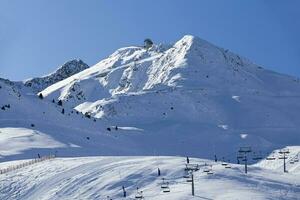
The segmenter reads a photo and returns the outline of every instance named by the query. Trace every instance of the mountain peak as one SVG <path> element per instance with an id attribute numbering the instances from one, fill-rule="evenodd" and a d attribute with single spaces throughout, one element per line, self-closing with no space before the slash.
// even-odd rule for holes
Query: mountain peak
<path id="1" fill-rule="evenodd" d="M 90 67 L 80 59 L 74 59 L 65 63 L 57 69 L 57 70 L 50 74 L 42 77 L 33 78 L 25 81 L 24 84 L 25 86 L 30 87 L 32 88 L 34 92 L 38 92 L 57 82 L 58 82 L 67 78 L 88 68 Z"/>

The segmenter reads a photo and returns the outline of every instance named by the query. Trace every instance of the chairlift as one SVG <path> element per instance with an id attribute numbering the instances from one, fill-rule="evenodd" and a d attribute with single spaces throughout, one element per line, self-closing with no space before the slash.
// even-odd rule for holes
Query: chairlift
<path id="1" fill-rule="evenodd" d="M 294 162 L 299 162 L 299 160 L 300 159 L 296 158 L 295 157 Z"/>
<path id="2" fill-rule="evenodd" d="M 224 167 L 226 168 L 231 168 L 231 164 L 230 166 L 229 164 Z"/>
<path id="3" fill-rule="evenodd" d="M 286 154 L 290 153 L 289 149 L 281 149 L 279 152 L 279 154 Z"/>
<path id="4" fill-rule="evenodd" d="M 186 182 L 192 182 L 193 181 L 191 175 L 190 177 L 186 179 Z"/>
<path id="5" fill-rule="evenodd" d="M 203 172 L 209 172 L 211 170 L 207 167 L 206 166 L 203 170 Z"/>
<path id="6" fill-rule="evenodd" d="M 135 199 L 143 199 L 143 191 L 139 191 L 139 188 L 137 188 L 137 192 L 135 196 Z"/>
<path id="7" fill-rule="evenodd" d="M 294 164 L 294 161 L 292 160 L 291 159 L 290 164 Z"/>
<path id="8" fill-rule="evenodd" d="M 213 171 L 210 171 L 206 173 L 209 175 L 213 175 L 214 174 Z"/>
<path id="9" fill-rule="evenodd" d="M 163 189 L 168 188 L 169 183 L 164 181 L 166 180 L 163 178 L 163 183 L 162 181 L 161 188 Z"/>
<path id="10" fill-rule="evenodd" d="M 251 148 L 252 147 L 240 147 L 239 151 L 237 152 L 242 153 L 248 153 L 252 151 Z"/>
<path id="11" fill-rule="evenodd" d="M 287 159 L 289 157 L 285 156 L 281 156 L 277 159 Z"/>
<path id="12" fill-rule="evenodd" d="M 277 158 L 273 155 L 269 156 L 265 159 L 268 160 L 275 160 Z"/>
<path id="13" fill-rule="evenodd" d="M 254 160 L 261 160 L 263 158 L 258 156 L 256 157 L 251 158 Z"/>
<path id="14" fill-rule="evenodd" d="M 227 166 L 228 164 L 226 162 L 222 162 L 222 166 Z"/>
<path id="15" fill-rule="evenodd" d="M 254 152 L 253 151 L 253 155 L 252 159 L 255 160 L 260 160 L 264 157 L 262 157 L 262 153 L 259 151 L 258 153 Z"/>
<path id="16" fill-rule="evenodd" d="M 163 192 L 166 193 L 170 192 L 170 188 L 168 187 L 166 188 L 165 189 L 164 187 Z"/>
<path id="17" fill-rule="evenodd" d="M 188 174 L 186 174 L 182 177 L 185 178 L 189 178 L 191 176 Z"/>
<path id="18" fill-rule="evenodd" d="M 242 159 L 246 156 L 244 154 L 239 152 L 237 156 L 237 159 Z"/>
<path id="19" fill-rule="evenodd" d="M 186 167 L 185 170 L 188 171 L 198 171 L 199 169 L 199 165 L 197 164 L 192 164 L 188 163 L 187 165 L 186 163 Z"/>
<path id="20" fill-rule="evenodd" d="M 142 192 L 138 192 L 135 196 L 135 199 L 143 199 L 143 197 Z"/>

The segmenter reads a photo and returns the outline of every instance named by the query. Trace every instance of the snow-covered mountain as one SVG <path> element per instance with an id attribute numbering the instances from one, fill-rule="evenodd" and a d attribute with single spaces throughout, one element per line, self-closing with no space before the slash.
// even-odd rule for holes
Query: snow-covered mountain
<path id="1" fill-rule="evenodd" d="M 9 84 L 0 82 L 0 93 L 4 98 L 0 98 L 0 106 L 10 105 L 10 109 L 0 110 L 0 131 L 6 136 L 2 141 L 6 150 L 0 150 L 5 159 L 28 158 L 39 152 L 47 152 L 57 150 L 63 155 L 188 155 L 205 158 L 212 158 L 215 154 L 220 158 L 235 159 L 237 150 L 240 146 L 249 145 L 256 151 L 261 151 L 266 155 L 274 149 L 290 145 L 299 145 L 300 137 L 298 133 L 300 121 L 299 115 L 300 107 L 300 79 L 267 70 L 252 63 L 248 60 L 229 51 L 218 47 L 197 37 L 188 35 L 171 45 L 154 45 L 150 48 L 135 46 L 122 48 L 90 68 L 83 64 L 77 74 L 65 73 L 70 77 L 55 76 L 55 83 L 40 91 L 53 78 L 47 78 L 43 81 L 26 82 L 25 86 L 31 83 L 34 90 L 42 94 L 43 99 L 39 99 L 37 95 L 30 94 L 28 86 L 19 90 L 21 97 L 12 93 L 13 87 Z M 24 133 L 21 140 L 23 148 L 13 153 L 6 141 L 16 141 L 16 131 Z M 37 136 L 44 136 L 51 141 L 48 146 L 43 143 L 44 139 Z M 37 146 L 26 140 L 30 137 L 36 139 Z"/>
<path id="2" fill-rule="evenodd" d="M 173 44 L 163 44 L 144 47 L 136 46 L 122 48 L 90 68 L 80 60 L 69 61 L 50 75 L 21 82 L 14 82 L 0 78 L 0 199 L 131 199 L 141 194 L 147 199 L 299 199 L 300 147 L 300 116 L 300 79 L 277 73 L 258 66 L 248 60 L 229 51 L 218 47 L 200 38 L 188 35 Z M 185 169 L 186 158 L 181 156 L 190 156 L 191 166 L 197 165 L 201 170 L 194 171 L 195 196 L 191 196 L 191 177 Z M 238 154 L 238 148 L 248 146 L 252 147 L 252 152 L 247 155 L 247 161 L 250 165 L 248 175 L 243 172 L 244 157 Z M 282 147 L 290 149 L 286 159 L 288 173 L 283 173 Z M 34 159 L 49 154 L 67 158 L 55 158 L 50 160 Z M 168 184 L 169 192 L 164 192 L 162 177 Z M 126 187 L 127 197 L 122 198 L 122 186 Z M 158 167 L 161 171 L 161 176 L 157 177 Z"/>
<path id="3" fill-rule="evenodd" d="M 65 63 L 61 66 L 54 72 L 46 76 L 42 77 L 33 78 L 25 81 L 24 85 L 33 89 L 36 93 L 48 87 L 49 86 L 67 78 L 86 69 L 90 67 L 80 59 L 75 59 Z"/>

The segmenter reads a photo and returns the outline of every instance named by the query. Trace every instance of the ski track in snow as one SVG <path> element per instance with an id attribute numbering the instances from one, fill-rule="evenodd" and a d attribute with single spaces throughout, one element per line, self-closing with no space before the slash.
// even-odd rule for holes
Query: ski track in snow
<path id="1" fill-rule="evenodd" d="M 106 199 L 107 195 L 114 199 L 134 199 L 136 192 L 136 187 L 139 187 L 143 192 L 145 199 L 170 199 L 174 200 L 203 199 L 291 199 L 297 199 L 300 191 L 300 185 L 299 170 L 287 174 L 283 174 L 279 172 L 254 166 L 250 166 L 248 175 L 243 174 L 243 165 L 238 165 L 232 164 L 232 169 L 225 169 L 220 162 L 216 163 L 208 160 L 190 158 L 191 163 L 203 166 L 205 163 L 213 165 L 213 175 L 208 175 L 203 172 L 203 167 L 198 171 L 194 173 L 195 181 L 195 197 L 191 197 L 191 183 L 189 183 L 183 178 L 185 165 L 185 158 L 181 157 L 84 157 L 80 158 L 59 158 L 30 166 L 0 176 L 1 189 L 0 198 L 4 200 L 13 199 L 17 200 L 64 199 Z M 163 193 L 161 188 L 162 178 L 169 182 L 171 193 Z M 126 187 L 128 198 L 122 198 L 122 186 Z M 157 168 L 159 167 L 162 175 L 157 178 Z"/>

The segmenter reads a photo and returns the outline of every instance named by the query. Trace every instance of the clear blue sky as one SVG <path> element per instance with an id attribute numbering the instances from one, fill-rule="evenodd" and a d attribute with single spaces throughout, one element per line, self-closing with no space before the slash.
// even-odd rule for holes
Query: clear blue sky
<path id="1" fill-rule="evenodd" d="M 165 42 L 174 42 L 186 34 L 196 35 L 211 42 L 248 58 L 254 62 L 266 68 L 300 77 L 300 1 L 295 0 L 150 0 L 62 0 L 0 0 L 0 77 L 18 80 L 39 76 L 52 72 L 60 65 L 73 58 L 80 58 L 88 64 L 93 65 L 110 54 L 118 48 L 129 45 L 142 44 L 144 38 L 149 37 L 156 43 Z"/>

